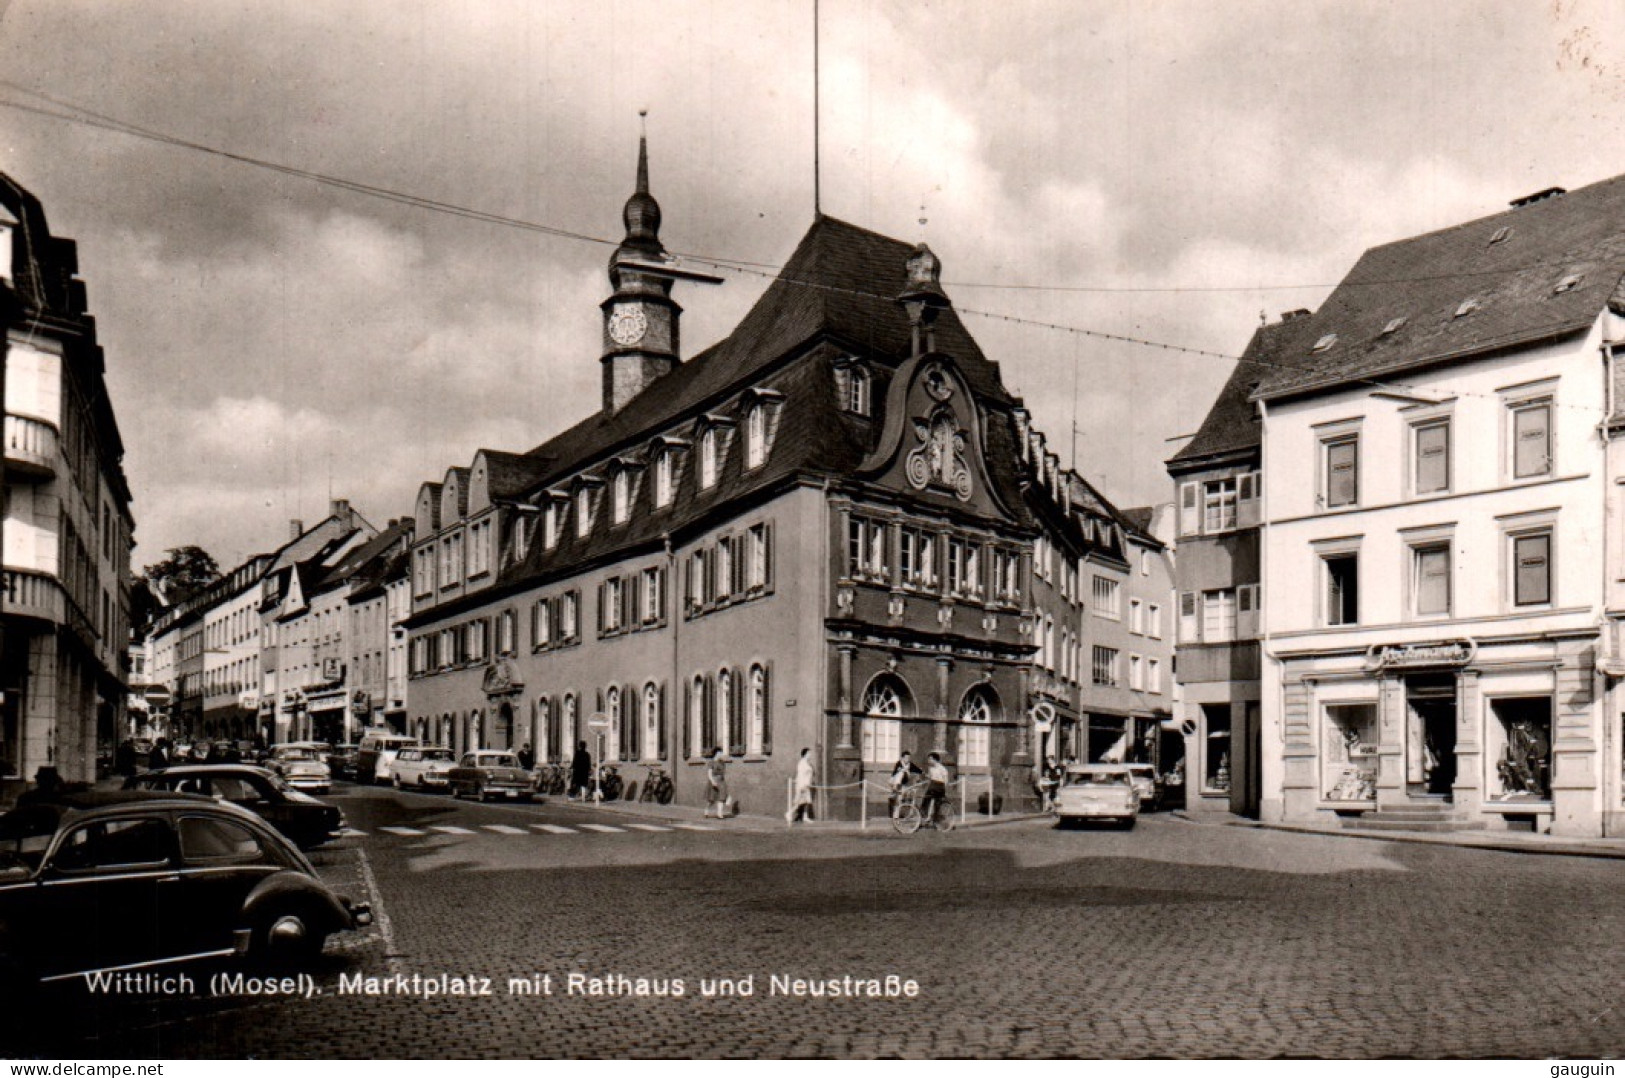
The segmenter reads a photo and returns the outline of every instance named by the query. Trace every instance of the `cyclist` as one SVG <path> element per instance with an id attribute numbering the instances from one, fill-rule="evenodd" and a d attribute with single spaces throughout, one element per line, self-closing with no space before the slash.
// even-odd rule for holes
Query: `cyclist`
<path id="1" fill-rule="evenodd" d="M 921 769 L 912 761 L 911 754 L 904 750 L 890 773 L 889 782 L 891 793 L 889 800 L 890 816 L 896 818 L 904 797 L 904 792 L 915 776 L 922 774 Z"/>
<path id="2" fill-rule="evenodd" d="M 950 778 L 948 770 L 937 752 L 931 752 L 928 757 L 926 772 L 927 788 L 922 806 L 922 818 L 934 826 L 936 825 L 938 807 L 945 801 L 947 792 L 946 787 Z"/>

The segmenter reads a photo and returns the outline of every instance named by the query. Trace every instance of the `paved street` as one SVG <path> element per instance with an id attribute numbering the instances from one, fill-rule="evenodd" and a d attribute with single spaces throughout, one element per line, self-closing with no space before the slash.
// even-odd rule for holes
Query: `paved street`
<path id="1" fill-rule="evenodd" d="M 52 1051 L 83 1056 L 461 1057 L 554 1056 L 1276 1056 L 1617 1055 L 1625 1045 L 1618 970 L 1625 968 L 1625 862 L 1388 843 L 1197 824 L 1159 815 L 1130 831 L 1054 831 L 1043 820 L 906 838 L 888 831 L 793 833 L 740 821 L 676 824 L 561 804 L 480 806 L 428 795 L 342 788 L 333 795 L 358 833 L 315 855 L 323 874 L 382 913 L 371 933 L 331 941 L 315 999 L 94 1001 L 70 992 Z M 434 978 L 492 978 L 489 997 L 342 994 L 345 978 Z M 773 978 L 915 980 L 918 996 L 877 999 L 773 994 Z M 706 996 L 718 978 L 748 979 L 753 995 Z M 550 974 L 552 995 L 510 994 L 509 977 L 536 984 Z M 568 994 L 570 973 L 597 980 L 603 995 Z M 638 997 L 639 977 L 650 992 L 683 981 L 682 997 Z"/>

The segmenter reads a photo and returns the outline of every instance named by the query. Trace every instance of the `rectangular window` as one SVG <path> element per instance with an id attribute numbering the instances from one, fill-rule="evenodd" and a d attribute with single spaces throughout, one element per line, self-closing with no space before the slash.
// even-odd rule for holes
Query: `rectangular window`
<path id="1" fill-rule="evenodd" d="M 949 540 L 948 545 L 948 584 L 951 595 L 963 595 L 968 589 L 968 569 L 971 549 L 963 540 Z"/>
<path id="2" fill-rule="evenodd" d="M 1147 659 L 1146 690 L 1151 693 L 1158 694 L 1162 693 L 1161 678 L 1161 663 L 1159 659 L 1151 658 Z"/>
<path id="3" fill-rule="evenodd" d="M 1442 492 L 1450 490 L 1450 425 L 1448 420 L 1437 420 L 1416 425 L 1413 429 L 1414 489 L 1417 494 Z"/>
<path id="4" fill-rule="evenodd" d="M 1448 615 L 1451 611 L 1451 559 L 1449 545 L 1432 545 L 1413 549 L 1413 594 L 1415 598 L 1415 613 L 1419 616 Z"/>
<path id="5" fill-rule="evenodd" d="M 1092 659 L 1091 670 L 1093 685 L 1114 686 L 1118 684 L 1117 660 L 1118 650 L 1097 645 L 1092 648 Z"/>
<path id="6" fill-rule="evenodd" d="M 1340 554 L 1322 557 L 1325 588 L 1325 624 L 1331 626 L 1358 625 L 1359 597 L 1359 567 L 1357 554 Z"/>
<path id="7" fill-rule="evenodd" d="M 1325 488 L 1323 494 L 1325 506 L 1331 508 L 1358 505 L 1358 435 L 1349 435 L 1323 441 L 1324 476 Z"/>
<path id="8" fill-rule="evenodd" d="M 1551 551 L 1551 533 L 1547 531 L 1516 536 L 1512 540 L 1513 577 L 1514 583 L 1514 604 L 1518 606 L 1548 605 L 1552 600 Z"/>
<path id="9" fill-rule="evenodd" d="M 1201 641 L 1200 626 L 1198 611 L 1198 594 L 1194 591 L 1180 593 L 1180 617 L 1178 633 L 1178 640 L 1182 643 L 1193 643 Z"/>
<path id="10" fill-rule="evenodd" d="M 1206 482 L 1203 486 L 1203 532 L 1210 533 L 1231 530 L 1237 527 L 1237 482 L 1234 478 Z"/>
<path id="11" fill-rule="evenodd" d="M 1552 401 L 1548 398 L 1520 403 L 1512 407 L 1513 474 L 1516 479 L 1547 475 L 1551 472 L 1552 448 L 1550 420 Z"/>
<path id="12" fill-rule="evenodd" d="M 1160 604 L 1148 604 L 1146 616 L 1146 634 L 1154 639 L 1161 639 L 1162 634 L 1161 619 L 1161 609 Z"/>
<path id="13" fill-rule="evenodd" d="M 895 719 L 886 719 L 866 716 L 861 720 L 862 734 L 862 750 L 865 763 L 887 765 L 894 763 L 901 754 L 901 722 Z"/>
<path id="14" fill-rule="evenodd" d="M 600 592 L 601 601 L 600 620 L 603 631 L 612 632 L 621 628 L 621 617 L 623 580 L 617 576 L 606 580 Z"/>
<path id="15" fill-rule="evenodd" d="M 533 607 L 532 616 L 532 635 L 533 647 L 544 648 L 550 645 L 552 637 L 552 604 L 547 600 L 538 600 Z"/>
<path id="16" fill-rule="evenodd" d="M 1202 616 L 1201 639 L 1205 642 L 1227 642 L 1235 639 L 1237 618 L 1236 601 L 1237 596 L 1235 589 L 1222 589 L 1202 592 Z"/>
<path id="17" fill-rule="evenodd" d="M 544 549 L 550 550 L 557 544 L 558 536 L 558 511 L 556 502 L 550 500 L 544 508 L 543 515 L 543 541 Z"/>
<path id="18" fill-rule="evenodd" d="M 561 635 L 564 641 L 574 640 L 578 635 L 578 618 L 579 592 L 571 591 L 564 594 L 561 598 L 560 619 Z"/>
<path id="19" fill-rule="evenodd" d="M 848 571 L 850 576 L 871 579 L 882 579 L 886 572 L 886 559 L 885 555 L 886 529 L 885 525 L 853 516 L 849 521 L 848 538 Z"/>
<path id="20" fill-rule="evenodd" d="M 1129 602 L 1129 622 L 1128 626 L 1130 633 L 1142 636 L 1145 632 L 1144 606 L 1141 599 L 1131 598 Z"/>
<path id="21" fill-rule="evenodd" d="M 1096 615 L 1115 620 L 1121 620 L 1121 605 L 1120 582 L 1113 579 L 1096 575 L 1093 579 L 1092 587 L 1093 597 L 1093 610 Z"/>
<path id="22" fill-rule="evenodd" d="M 1144 691 L 1144 669 L 1142 656 L 1131 654 L 1129 658 L 1129 682 L 1130 688 L 1136 691 Z"/>
<path id="23" fill-rule="evenodd" d="M 642 570 L 641 579 L 641 621 L 646 624 L 656 622 L 664 616 L 664 588 L 663 571 L 659 566 Z"/>
<path id="24" fill-rule="evenodd" d="M 575 513 L 576 511 L 575 531 L 578 538 L 586 537 L 590 533 L 592 521 L 592 493 L 589 488 L 584 487 L 577 491 Z"/>
<path id="25" fill-rule="evenodd" d="M 660 452 L 657 458 L 656 465 L 654 498 L 657 509 L 671 504 L 673 487 L 673 471 L 674 451 L 667 449 Z"/>

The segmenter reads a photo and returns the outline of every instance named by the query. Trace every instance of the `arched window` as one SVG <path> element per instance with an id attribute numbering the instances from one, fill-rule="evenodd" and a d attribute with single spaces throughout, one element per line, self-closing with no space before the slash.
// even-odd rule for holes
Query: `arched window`
<path id="1" fill-rule="evenodd" d="M 552 762 L 557 759 L 559 739 L 554 724 L 555 720 L 554 711 L 548 698 L 544 696 L 535 701 L 536 715 L 537 742 L 535 746 L 536 758 L 539 762 Z"/>
<path id="2" fill-rule="evenodd" d="M 768 674 L 765 667 L 759 664 L 751 667 L 747 694 L 748 741 L 747 748 L 751 754 L 769 755 L 772 750 Z"/>
<path id="3" fill-rule="evenodd" d="M 562 710 L 562 730 L 561 759 L 568 761 L 572 757 L 578 741 L 581 740 L 577 726 L 577 703 L 574 694 L 565 694 Z"/>
<path id="4" fill-rule="evenodd" d="M 745 747 L 744 740 L 744 727 L 736 693 L 735 679 L 729 670 L 723 668 L 717 676 L 716 693 L 717 727 L 720 734 L 726 737 L 725 751 L 730 755 L 743 755 Z"/>
<path id="5" fill-rule="evenodd" d="M 591 525 L 591 491 L 589 487 L 583 486 L 577 491 L 576 500 L 576 536 L 585 537 L 590 533 Z"/>
<path id="6" fill-rule="evenodd" d="M 746 435 L 746 467 L 751 468 L 759 467 L 766 459 L 766 408 L 759 404 L 752 407 L 747 414 Z"/>
<path id="7" fill-rule="evenodd" d="M 660 689 L 651 681 L 645 687 L 643 695 L 643 758 L 647 760 L 662 759 L 666 756 L 665 733 L 661 717 Z"/>
<path id="8" fill-rule="evenodd" d="M 866 416 L 870 414 L 870 378 L 866 368 L 855 365 L 850 368 L 849 377 L 849 391 L 847 403 L 848 410 L 857 415 Z"/>
<path id="9" fill-rule="evenodd" d="M 717 740 L 711 688 L 704 676 L 698 674 L 693 681 L 690 700 L 691 734 L 690 756 L 705 756 L 716 746 Z"/>
<path id="10" fill-rule="evenodd" d="M 700 441 L 699 479 L 699 489 L 708 489 L 716 483 L 718 471 L 718 435 L 715 427 L 709 427 L 702 433 Z"/>
<path id="11" fill-rule="evenodd" d="M 467 735 L 465 751 L 472 751 L 486 747 L 484 743 L 484 733 L 481 713 L 477 709 L 470 712 L 467 722 Z"/>
<path id="12" fill-rule="evenodd" d="M 623 523 L 628 519 L 630 504 L 630 474 L 623 469 L 616 472 L 612 484 L 612 515 L 614 523 Z"/>
<path id="13" fill-rule="evenodd" d="M 910 698 L 906 686 L 894 675 L 882 673 L 869 682 L 863 702 L 862 737 L 863 757 L 866 763 L 888 764 L 894 761 L 901 752 L 901 720 L 910 706 Z"/>
<path id="14" fill-rule="evenodd" d="M 605 713 L 609 726 L 605 755 L 606 759 L 624 759 L 626 746 L 623 739 L 624 730 L 622 724 L 623 713 L 620 689 L 612 685 L 605 694 Z"/>
<path id="15" fill-rule="evenodd" d="M 969 690 L 962 700 L 959 715 L 961 725 L 959 729 L 959 762 L 962 767 L 989 767 L 990 727 L 997 711 L 997 698 L 992 689 L 986 686 L 976 686 Z"/>

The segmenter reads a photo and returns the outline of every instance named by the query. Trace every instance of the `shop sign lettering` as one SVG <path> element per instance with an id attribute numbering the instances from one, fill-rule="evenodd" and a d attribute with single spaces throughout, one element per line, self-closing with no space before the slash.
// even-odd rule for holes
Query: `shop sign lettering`
<path id="1" fill-rule="evenodd" d="M 1379 670 L 1468 665 L 1475 658 L 1477 649 L 1476 642 L 1469 639 L 1463 640 L 1386 645 L 1374 645 L 1368 650 L 1365 662 L 1366 669 Z"/>

